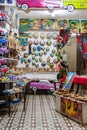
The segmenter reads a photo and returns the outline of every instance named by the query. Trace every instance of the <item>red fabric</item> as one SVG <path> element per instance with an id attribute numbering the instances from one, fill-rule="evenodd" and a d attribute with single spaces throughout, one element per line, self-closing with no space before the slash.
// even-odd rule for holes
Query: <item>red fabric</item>
<path id="1" fill-rule="evenodd" d="M 68 37 L 68 33 L 65 33 L 67 32 L 63 29 L 60 30 L 60 35 L 63 39 L 63 44 L 67 43 L 68 39 L 69 35 Z"/>
<path id="2" fill-rule="evenodd" d="M 66 80 L 66 76 L 64 76 L 61 80 L 60 78 L 60 82 L 64 82 Z"/>
<path id="3" fill-rule="evenodd" d="M 60 36 L 57 37 L 57 42 L 62 42 L 63 38 Z"/>
<path id="4" fill-rule="evenodd" d="M 65 34 L 63 37 L 63 42 L 64 44 L 67 43 L 68 39 L 68 34 Z"/>
<path id="5" fill-rule="evenodd" d="M 76 76 L 75 75 L 74 80 L 73 82 L 77 84 L 87 85 L 87 76 Z"/>
<path id="6" fill-rule="evenodd" d="M 82 44 L 81 35 L 77 35 L 77 42 L 78 44 Z"/>
<path id="7" fill-rule="evenodd" d="M 83 48 L 83 53 L 87 53 L 87 43 L 83 43 L 82 50 Z"/>

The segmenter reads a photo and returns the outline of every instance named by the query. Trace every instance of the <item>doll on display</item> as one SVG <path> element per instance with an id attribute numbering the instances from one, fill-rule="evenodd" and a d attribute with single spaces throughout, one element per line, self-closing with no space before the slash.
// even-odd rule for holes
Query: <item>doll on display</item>
<path id="1" fill-rule="evenodd" d="M 65 81 L 67 73 L 65 66 L 62 64 L 61 63 L 61 67 L 58 74 L 57 75 L 57 80 L 61 83 Z"/>
<path id="2" fill-rule="evenodd" d="M 20 46 L 19 41 L 17 37 L 17 33 L 14 33 L 14 36 L 12 41 L 13 43 L 13 49 L 14 47 L 13 52 L 13 58 L 17 58 L 17 57 L 19 54 L 20 48 L 21 50 Z"/>
<path id="3" fill-rule="evenodd" d="M 9 57 L 12 57 L 13 53 L 13 41 L 12 43 L 13 35 L 11 30 L 10 30 L 8 38 L 8 42 L 7 46 L 9 50 Z"/>

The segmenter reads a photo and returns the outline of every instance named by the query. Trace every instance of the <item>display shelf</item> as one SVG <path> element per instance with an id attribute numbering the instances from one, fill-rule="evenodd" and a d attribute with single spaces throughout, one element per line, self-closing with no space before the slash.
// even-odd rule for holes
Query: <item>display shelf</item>
<path id="1" fill-rule="evenodd" d="M 4 58 L 9 61 L 13 61 L 18 62 L 18 60 L 13 58 Z"/>
<path id="2" fill-rule="evenodd" d="M 21 79 L 24 81 L 21 82 L 17 80 L 18 81 L 12 81 L 0 82 L 0 88 L 1 86 L 0 93 L 0 107 L 1 105 L 0 110 L 7 109 L 9 110 L 9 115 L 10 117 L 11 107 L 12 106 L 13 106 L 23 102 L 24 103 L 23 110 L 25 110 L 26 98 L 26 92 L 27 94 L 26 88 L 28 85 L 30 81 L 31 80 L 27 81 L 29 80 L 25 80 Z M 16 83 L 16 85 L 14 88 L 13 83 Z M 7 88 L 5 85 L 7 85 L 8 84 Z"/>
<path id="3" fill-rule="evenodd" d="M 3 90 L 2 95 L 7 98 L 8 98 L 7 102 L 6 100 L 1 104 L 0 104 L 2 107 L 0 109 L 3 109 L 8 108 L 9 110 L 9 115 L 10 117 L 11 107 L 12 106 L 19 104 L 21 101 L 22 103 L 22 99 L 21 95 L 23 94 L 24 102 L 23 100 L 24 104 L 24 111 L 25 109 L 25 105 L 26 97 L 24 96 L 26 96 L 24 91 L 14 92 L 10 93 L 11 90 L 9 89 L 4 91 Z M 12 96 L 16 96 L 16 97 L 12 99 Z"/>
<path id="4" fill-rule="evenodd" d="M 0 36 L 0 47 L 1 51 L 0 49 L 1 53 L 2 51 L 1 55 L 1 59 L 4 59 L 6 62 L 5 61 L 3 65 L 0 61 L 0 71 L 1 75 L 5 75 L 5 73 L 9 71 L 9 67 L 7 65 L 7 60 L 5 58 L 7 57 L 8 51 L 7 53 L 8 49 L 7 50 L 6 45 L 8 41 L 6 37 L 5 38 L 6 34 L 5 34 L 4 36 Z M 1 18 L 0 22 L 4 21 L 3 22 L 5 27 L 7 18 L 7 17 L 4 11 L 6 9 L 2 6 L 0 6 L 1 8 Z M 2 29 L 4 34 L 5 33 L 7 32 L 8 31 L 4 30 L 6 28 L 3 29 L 3 27 L 1 27 L 1 31 Z M 5 22 L 5 23 L 4 24 L 4 22 Z M 5 32 L 5 31 L 6 31 L 6 32 Z"/>
<path id="5" fill-rule="evenodd" d="M 18 60 L 13 58 L 6 58 L 7 61 L 9 65 L 12 65 L 13 63 L 13 67 L 15 64 L 15 67 L 18 63 Z"/>
<path id="6" fill-rule="evenodd" d="M 14 60 L 17 61 L 17 59 L 11 58 L 6 58 L 8 60 L 12 60 L 10 61 Z"/>

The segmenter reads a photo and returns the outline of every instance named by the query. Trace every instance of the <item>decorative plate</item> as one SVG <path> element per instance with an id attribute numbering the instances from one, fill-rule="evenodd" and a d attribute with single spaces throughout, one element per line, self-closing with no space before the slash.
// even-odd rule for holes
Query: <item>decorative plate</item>
<path id="1" fill-rule="evenodd" d="M 54 54 L 52 53 L 49 55 L 52 57 L 54 57 Z"/>
<path id="2" fill-rule="evenodd" d="M 36 58 L 35 61 L 38 62 L 38 58 Z"/>
<path id="3" fill-rule="evenodd" d="M 22 46 L 22 51 L 26 51 L 27 47 L 28 46 Z"/>
<path id="4" fill-rule="evenodd" d="M 31 59 L 29 57 L 28 62 L 29 63 L 31 63 Z"/>
<path id="5" fill-rule="evenodd" d="M 32 60 L 35 60 L 35 56 L 32 56 Z"/>
<path id="6" fill-rule="evenodd" d="M 32 66 L 35 66 L 35 62 L 32 62 Z"/>
<path id="7" fill-rule="evenodd" d="M 23 56 L 24 58 L 28 58 L 28 53 L 24 53 Z"/>
<path id="8" fill-rule="evenodd" d="M 52 37 L 53 35 L 53 39 L 57 39 L 58 34 L 57 33 L 53 33 Z"/>
<path id="9" fill-rule="evenodd" d="M 49 40 L 45 43 L 49 46 L 51 46 L 51 41 Z"/>
<path id="10" fill-rule="evenodd" d="M 40 44 L 42 46 L 46 45 L 45 44 L 45 41 L 41 41 Z"/>
<path id="11" fill-rule="evenodd" d="M 37 53 L 36 51 L 35 56 L 38 56 L 38 52 Z"/>
<path id="12" fill-rule="evenodd" d="M 30 32 L 28 35 L 29 38 L 32 38 L 33 36 L 32 32 L 31 34 Z"/>
<path id="13" fill-rule="evenodd" d="M 45 49 L 44 45 L 42 48 L 43 52 Z"/>
<path id="14" fill-rule="evenodd" d="M 48 54 L 47 53 L 47 51 L 44 51 L 44 55 Z"/>
<path id="15" fill-rule="evenodd" d="M 57 43 L 55 42 L 53 42 L 53 46 L 56 47 L 57 47 Z"/>
<path id="16" fill-rule="evenodd" d="M 36 39 L 34 42 L 35 45 L 38 45 L 39 43 L 38 39 L 37 41 Z"/>
<path id="17" fill-rule="evenodd" d="M 39 64 L 34 65 L 36 66 L 37 69 L 39 66 Z"/>
<path id="18" fill-rule="evenodd" d="M 42 58 L 39 58 L 39 62 L 42 62 Z"/>
<path id="19" fill-rule="evenodd" d="M 43 61 L 41 65 L 44 67 L 46 66 L 46 62 Z"/>
<path id="20" fill-rule="evenodd" d="M 42 56 L 44 54 L 41 52 L 40 51 L 39 56 Z"/>
<path id="21" fill-rule="evenodd" d="M 41 39 L 45 39 L 45 33 L 41 33 L 40 36 Z"/>
<path id="22" fill-rule="evenodd" d="M 33 35 L 34 38 L 37 39 L 39 35 L 38 32 L 34 32 Z"/>
<path id="23" fill-rule="evenodd" d="M 47 53 L 50 49 L 48 46 L 46 49 Z"/>
<path id="24" fill-rule="evenodd" d="M 56 51 L 54 48 L 52 51 L 53 55 Z"/>
<path id="25" fill-rule="evenodd" d="M 41 51 L 42 47 L 41 49 L 41 46 L 37 46 L 37 51 Z"/>
<path id="26" fill-rule="evenodd" d="M 52 38 L 52 34 L 50 33 L 47 34 L 47 39 L 51 39 Z"/>
<path id="27" fill-rule="evenodd" d="M 34 53 L 36 51 L 36 47 L 34 45 L 33 49 Z"/>

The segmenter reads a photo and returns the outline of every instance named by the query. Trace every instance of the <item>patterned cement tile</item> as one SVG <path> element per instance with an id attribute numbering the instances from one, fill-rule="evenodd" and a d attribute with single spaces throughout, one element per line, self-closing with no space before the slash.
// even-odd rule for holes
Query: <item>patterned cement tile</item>
<path id="1" fill-rule="evenodd" d="M 9 117 L 7 112 L 2 112 L 0 116 L 0 130 L 65 130 L 63 129 L 70 130 L 87 130 L 87 126 L 83 126 L 77 123 L 66 117 L 61 115 L 61 114 L 56 112 L 55 109 L 55 98 L 51 95 L 44 95 L 41 94 L 37 95 L 27 95 L 26 107 L 26 111 L 23 111 L 23 103 L 22 103 L 19 105 L 15 106 L 11 109 L 11 113 L 10 117 Z"/>

